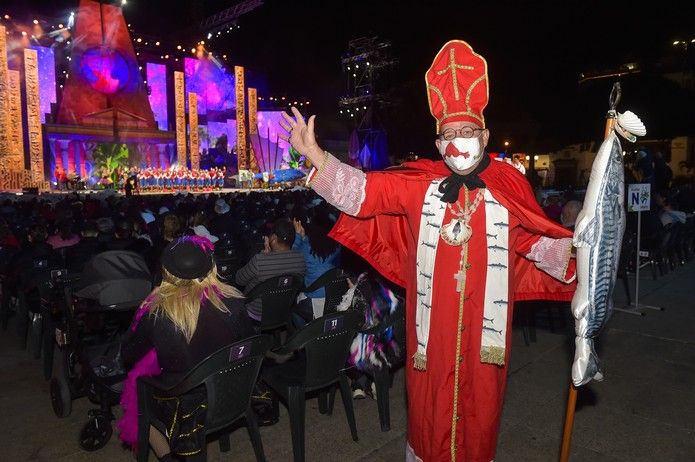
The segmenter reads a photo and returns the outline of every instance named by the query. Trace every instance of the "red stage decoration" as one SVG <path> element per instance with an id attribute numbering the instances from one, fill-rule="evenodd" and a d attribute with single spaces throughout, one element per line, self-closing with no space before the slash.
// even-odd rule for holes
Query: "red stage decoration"
<path id="1" fill-rule="evenodd" d="M 58 124 L 81 125 L 86 116 L 114 108 L 114 118 L 119 118 L 117 112 L 122 111 L 134 116 L 141 121 L 140 125 L 152 129 L 157 127 L 147 98 L 146 89 L 141 75 L 126 23 L 121 10 L 118 6 L 89 0 L 81 0 L 73 31 L 73 46 L 69 76 L 64 88 L 57 119 Z"/>

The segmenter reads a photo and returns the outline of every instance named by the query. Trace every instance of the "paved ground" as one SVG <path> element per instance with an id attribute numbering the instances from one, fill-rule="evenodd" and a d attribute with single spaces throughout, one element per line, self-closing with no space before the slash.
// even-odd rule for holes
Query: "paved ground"
<path id="1" fill-rule="evenodd" d="M 626 461 L 695 461 L 695 310 L 692 296 L 695 280 L 695 260 L 653 282 L 647 271 L 642 272 L 640 303 L 665 306 L 664 312 L 648 310 L 643 317 L 617 311 L 597 343 L 607 373 L 604 381 L 581 388 L 572 443 L 571 461 L 611 462 Z M 558 459 L 573 348 L 572 338 L 567 329 L 557 328 L 552 333 L 548 328 L 548 313 L 540 310 L 537 315 L 537 341 L 524 346 L 521 328 L 515 328 L 512 360 L 498 447 L 497 462 L 553 461 Z M 52 414 L 47 384 L 42 378 L 38 362 L 18 347 L 17 337 L 12 326 L 0 335 L 0 444 L 3 461 L 126 461 L 134 459 L 113 437 L 106 447 L 95 453 L 84 452 L 78 447 L 77 436 L 91 406 L 84 398 L 74 402 L 72 415 L 65 419 L 58 419 Z M 351 441 L 341 402 L 337 400 L 333 416 L 319 415 L 316 400 L 307 402 L 306 461 L 403 461 L 406 417 L 403 387 L 403 371 L 395 375 L 391 404 L 392 430 L 386 434 L 379 430 L 376 402 L 368 399 L 354 402 L 360 441 Z M 261 428 L 263 442 L 268 461 L 291 461 L 291 447 L 287 415 L 281 407 L 281 420 L 276 426 Z M 253 454 L 245 429 L 240 429 L 232 435 L 232 452 L 223 458 L 214 443 L 210 447 L 210 460 L 254 461 Z M 618 303 L 624 303 L 624 291 L 618 286 L 616 298 Z"/>

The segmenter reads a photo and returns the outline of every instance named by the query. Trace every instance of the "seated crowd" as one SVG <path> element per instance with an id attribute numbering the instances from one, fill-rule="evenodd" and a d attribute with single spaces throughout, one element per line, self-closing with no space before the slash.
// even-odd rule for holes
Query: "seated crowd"
<path id="1" fill-rule="evenodd" d="M 293 332 L 323 316 L 325 307 L 335 313 L 337 302 L 328 307 L 326 286 L 308 288 L 327 273 L 338 268 L 344 271 L 344 293 L 348 292 L 348 276 L 362 294 L 358 297 L 353 286 L 341 309 L 361 309 L 365 328 L 370 328 L 396 309 L 377 287 L 399 290 L 369 272 L 368 265 L 327 236 L 339 213 L 308 189 L 271 193 L 241 193 L 198 195 L 174 195 L 122 197 L 113 195 L 70 195 L 3 201 L 0 206 L 0 244 L 2 251 L 3 317 L 13 315 L 10 299 L 19 294 L 37 293 L 33 277 L 36 261 L 78 277 L 92 257 L 111 251 L 134 252 L 143 257 L 152 275 L 154 290 L 144 301 L 130 328 L 122 337 L 121 358 L 126 368 L 131 370 L 152 348 L 156 351 L 162 379 L 172 384 L 199 362 L 221 347 L 260 332 L 264 308 L 262 300 L 244 298 L 261 282 L 283 275 L 296 276 L 302 284 L 295 297 L 287 333 Z M 199 450 L 202 440 L 185 441 L 163 428 L 151 427 L 150 442 L 156 456 L 166 461 L 174 454 Z M 355 369 L 350 374 L 355 398 L 375 395 L 368 369 L 378 367 L 370 362 L 370 351 L 361 348 L 362 354 L 352 353 L 347 362 Z M 363 337 L 355 339 L 381 355 L 378 365 L 386 367 L 402 354 L 390 334 L 381 347 L 379 338 L 369 342 Z M 278 419 L 276 396 L 258 416 L 261 424 L 272 424 Z M 201 396 L 188 403 L 194 411 Z M 382 297 L 385 301 L 370 303 L 372 297 Z M 258 389 L 269 391 L 259 380 Z M 171 418 L 171 409 L 161 411 Z"/>

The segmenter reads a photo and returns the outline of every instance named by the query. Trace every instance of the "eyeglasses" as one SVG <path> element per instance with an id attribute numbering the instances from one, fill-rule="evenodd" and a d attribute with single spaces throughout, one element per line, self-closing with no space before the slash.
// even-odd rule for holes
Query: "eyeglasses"
<path id="1" fill-rule="evenodd" d="M 463 127 L 459 129 L 451 129 L 451 128 L 444 130 L 441 134 L 437 135 L 442 139 L 449 141 L 454 139 L 459 133 L 461 138 L 470 138 L 477 134 L 475 132 L 486 130 L 483 128 L 479 128 Z"/>

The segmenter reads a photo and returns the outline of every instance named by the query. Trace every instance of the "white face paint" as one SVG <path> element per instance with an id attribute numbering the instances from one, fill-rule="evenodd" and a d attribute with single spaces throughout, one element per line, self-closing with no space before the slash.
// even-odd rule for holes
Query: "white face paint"
<path id="1" fill-rule="evenodd" d="M 456 173 L 460 174 L 468 171 L 475 167 L 481 158 L 481 149 L 480 142 L 478 137 L 465 138 L 457 137 L 450 141 L 442 140 L 439 149 L 445 163 Z"/>

